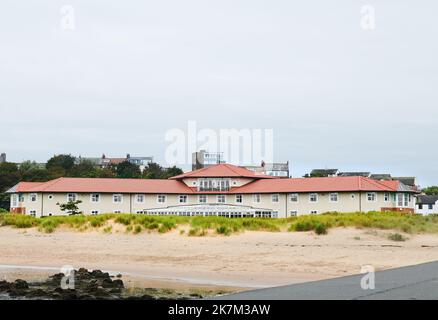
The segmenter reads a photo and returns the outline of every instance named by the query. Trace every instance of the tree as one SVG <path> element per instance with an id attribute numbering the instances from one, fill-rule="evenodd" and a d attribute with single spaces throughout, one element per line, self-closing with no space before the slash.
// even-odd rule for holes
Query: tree
<path id="1" fill-rule="evenodd" d="M 169 168 L 168 168 L 167 167 L 165 174 L 165 178 L 167 179 L 171 177 L 177 176 L 178 175 L 183 174 L 183 170 L 175 166 Z"/>
<path id="2" fill-rule="evenodd" d="M 69 215 L 74 215 L 81 214 L 83 213 L 79 211 L 79 209 L 78 205 L 83 202 L 81 200 L 77 200 L 75 201 L 70 201 L 65 204 L 60 204 L 58 203 L 56 204 L 60 206 L 60 210 L 62 211 L 66 211 Z"/>
<path id="3" fill-rule="evenodd" d="M 426 188 L 425 187 L 422 191 L 426 194 L 429 195 L 438 195 L 438 186 L 431 186 Z"/>
<path id="4" fill-rule="evenodd" d="M 6 209 L 8 210 L 10 206 L 10 199 L 9 195 L 4 193 L 6 191 L 10 188 L 17 184 L 20 180 L 20 175 L 17 164 L 6 162 L 4 163 L 0 163 L 0 208 Z"/>
<path id="5" fill-rule="evenodd" d="M 72 169 L 75 163 L 75 157 L 74 157 L 70 155 L 60 154 L 62 155 L 56 155 L 49 159 L 46 165 L 46 169 L 50 170 L 62 168 L 66 172 L 67 172 Z"/>
<path id="6" fill-rule="evenodd" d="M 116 169 L 115 169 L 117 177 L 118 178 L 140 178 L 141 176 L 141 171 L 138 165 L 132 163 L 128 161 L 124 161 L 117 165 Z"/>
<path id="7" fill-rule="evenodd" d="M 96 166 L 92 161 L 88 160 L 81 160 L 79 163 L 74 165 L 68 173 L 67 175 L 71 177 L 87 177 L 92 178 L 97 177 L 100 175 Z"/>
<path id="8" fill-rule="evenodd" d="M 162 179 L 164 174 L 163 173 L 163 169 L 159 164 L 152 162 L 145 167 L 145 168 L 143 172 L 143 178 L 148 179 Z"/>

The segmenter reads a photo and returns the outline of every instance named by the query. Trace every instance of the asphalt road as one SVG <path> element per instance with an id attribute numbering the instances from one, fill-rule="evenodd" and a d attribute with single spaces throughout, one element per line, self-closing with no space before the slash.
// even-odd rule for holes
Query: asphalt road
<path id="1" fill-rule="evenodd" d="M 376 272 L 375 275 L 375 289 L 362 290 L 361 281 L 365 274 L 362 274 L 332 279 L 278 287 L 262 289 L 223 296 L 215 299 L 224 300 L 302 300 L 306 299 L 315 300 L 355 300 L 359 299 L 374 300 L 387 300 L 410 299 L 433 300 L 438 299 L 438 261 L 418 265 Z"/>

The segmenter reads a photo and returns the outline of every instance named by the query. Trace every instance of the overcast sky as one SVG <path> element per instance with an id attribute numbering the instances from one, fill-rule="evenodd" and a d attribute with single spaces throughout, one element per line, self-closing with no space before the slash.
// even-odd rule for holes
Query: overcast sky
<path id="1" fill-rule="evenodd" d="M 334 167 L 343 170 L 357 170 L 417 176 L 421 185 L 438 184 L 437 146 L 438 126 L 438 5 L 436 1 L 360 0 L 331 1 L 249 0 L 78 1 L 44 1 L 2 0 L 0 4 L 0 152 L 6 152 L 10 161 L 32 159 L 43 162 L 54 154 L 63 153 L 86 156 L 150 155 L 165 166 L 166 132 L 173 128 L 186 129 L 188 121 L 196 121 L 198 128 L 274 129 L 274 157 L 276 161 L 290 161 L 293 176 L 300 176 L 314 168 Z M 372 5 L 375 9 L 375 30 L 361 29 L 362 5 Z M 69 4 L 74 10 L 74 30 L 61 28 L 66 16 L 60 9 Z"/>

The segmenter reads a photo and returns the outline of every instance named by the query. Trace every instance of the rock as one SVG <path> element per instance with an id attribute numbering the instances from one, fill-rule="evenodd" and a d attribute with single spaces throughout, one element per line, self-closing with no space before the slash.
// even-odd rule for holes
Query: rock
<path id="1" fill-rule="evenodd" d="M 6 291 L 10 289 L 10 284 L 6 281 L 0 281 L 0 292 L 2 292 Z"/>
<path id="2" fill-rule="evenodd" d="M 122 280 L 118 279 L 117 279 L 113 281 L 113 285 L 118 288 L 124 288 L 124 284 Z"/>
<path id="3" fill-rule="evenodd" d="M 28 298 L 38 298 L 47 297 L 48 295 L 48 293 L 41 289 L 34 289 L 36 290 L 32 290 L 26 293 L 25 296 Z"/>
<path id="4" fill-rule="evenodd" d="M 19 279 L 17 279 L 11 284 L 11 288 L 20 290 L 24 290 L 29 289 L 29 286 L 27 282 L 23 280 Z"/>

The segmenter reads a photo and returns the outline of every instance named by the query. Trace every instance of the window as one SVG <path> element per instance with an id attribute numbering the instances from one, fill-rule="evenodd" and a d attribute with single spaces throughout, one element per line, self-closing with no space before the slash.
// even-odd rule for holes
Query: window
<path id="1" fill-rule="evenodd" d="M 21 194 L 19 194 L 18 197 L 18 202 L 22 203 L 23 201 L 24 203 L 24 196 Z"/>
<path id="2" fill-rule="evenodd" d="M 143 194 L 137 194 L 136 197 L 136 203 L 144 203 L 145 201 L 145 195 Z"/>
<path id="3" fill-rule="evenodd" d="M 318 194 L 316 193 L 310 193 L 309 196 L 309 201 L 312 202 L 317 202 L 318 200 Z"/>
<path id="4" fill-rule="evenodd" d="M 292 194 L 290 196 L 290 201 L 293 202 L 298 202 L 298 194 L 296 193 Z"/>
<path id="5" fill-rule="evenodd" d="M 403 207 L 404 203 L 405 203 L 404 201 L 405 195 L 401 193 L 397 194 L 397 204 L 399 207 Z"/>
<path id="6" fill-rule="evenodd" d="M 338 202 L 338 193 L 330 193 L 330 202 Z"/>
<path id="7" fill-rule="evenodd" d="M 113 203 L 122 203 L 123 201 L 123 195 L 121 194 L 113 194 Z"/>
<path id="8" fill-rule="evenodd" d="M 31 216 L 35 216 L 36 214 L 36 210 L 30 210 L 29 213 Z"/>
<path id="9" fill-rule="evenodd" d="M 92 210 L 91 213 L 92 215 L 96 215 L 99 214 L 99 211 L 97 210 Z"/>
<path id="10" fill-rule="evenodd" d="M 36 202 L 37 200 L 37 195 L 35 193 L 31 193 L 29 197 L 30 197 L 30 201 L 32 202 Z"/>
<path id="11" fill-rule="evenodd" d="M 356 195 L 355 197 L 355 194 L 351 194 L 351 199 L 355 199 Z"/>
<path id="12" fill-rule="evenodd" d="M 236 203 L 242 203 L 243 201 L 242 195 L 236 195 Z"/>
<path id="13" fill-rule="evenodd" d="M 377 198 L 377 197 L 376 193 L 372 192 L 368 193 L 367 194 L 367 201 L 371 202 L 375 202 Z"/>
<path id="14" fill-rule="evenodd" d="M 166 196 L 164 195 L 158 195 L 157 198 L 157 202 L 160 203 L 165 203 L 166 201 Z"/>
<path id="15" fill-rule="evenodd" d="M 49 195 L 48 196 L 48 200 L 53 200 L 54 196 L 51 194 Z"/>
<path id="16" fill-rule="evenodd" d="M 179 198 L 179 203 L 187 203 L 188 197 L 187 195 L 180 195 Z"/>
<path id="17" fill-rule="evenodd" d="M 418 207 L 421 211 L 423 208 L 423 204 L 419 204 Z"/>
<path id="18" fill-rule="evenodd" d="M 313 210 L 309 213 L 314 214 L 318 214 L 318 211 L 317 210 Z"/>
<path id="19" fill-rule="evenodd" d="M 91 202 L 96 203 L 100 201 L 100 194 L 96 193 L 92 193 L 94 194 L 91 194 Z"/>
<path id="20" fill-rule="evenodd" d="M 261 199 L 261 198 L 260 194 L 254 194 L 253 197 L 253 202 L 256 203 L 260 203 Z"/>
<path id="21" fill-rule="evenodd" d="M 198 180 L 198 191 L 229 191 L 230 187 L 230 179 L 226 178 L 203 178 Z"/>
<path id="22" fill-rule="evenodd" d="M 409 206 L 409 198 L 408 194 L 403 194 L 404 202 L 404 206 L 407 207 Z"/>
<path id="23" fill-rule="evenodd" d="M 298 212 L 299 211 L 294 210 L 292 211 L 290 211 L 290 216 L 297 216 Z"/>
<path id="24" fill-rule="evenodd" d="M 144 212 L 141 210 L 137 210 L 136 213 L 138 214 L 142 214 Z"/>
<path id="25" fill-rule="evenodd" d="M 207 203 L 207 195 L 199 195 L 198 200 L 199 203 Z"/>
<path id="26" fill-rule="evenodd" d="M 385 202 L 389 202 L 390 197 L 389 193 L 385 193 L 384 196 L 384 200 Z"/>
<path id="27" fill-rule="evenodd" d="M 278 203 L 279 201 L 279 194 L 272 194 L 272 195 L 271 199 L 272 197 L 272 202 L 274 203 Z"/>
<path id="28" fill-rule="evenodd" d="M 14 194 L 13 196 L 12 194 L 12 201 L 11 206 L 13 207 L 17 207 L 18 205 L 18 195 Z"/>
<path id="29" fill-rule="evenodd" d="M 225 203 L 225 197 L 226 199 L 225 195 L 218 195 L 217 198 L 217 202 L 220 203 Z"/>
<path id="30" fill-rule="evenodd" d="M 120 214 L 122 212 L 119 210 L 115 210 L 114 213 L 116 214 Z"/>
<path id="31" fill-rule="evenodd" d="M 429 204 L 428 206 L 429 210 L 433 210 L 433 204 Z"/>
<path id="32" fill-rule="evenodd" d="M 67 200 L 68 202 L 72 202 L 76 201 L 77 195 L 74 193 L 71 193 L 67 194 Z"/>

